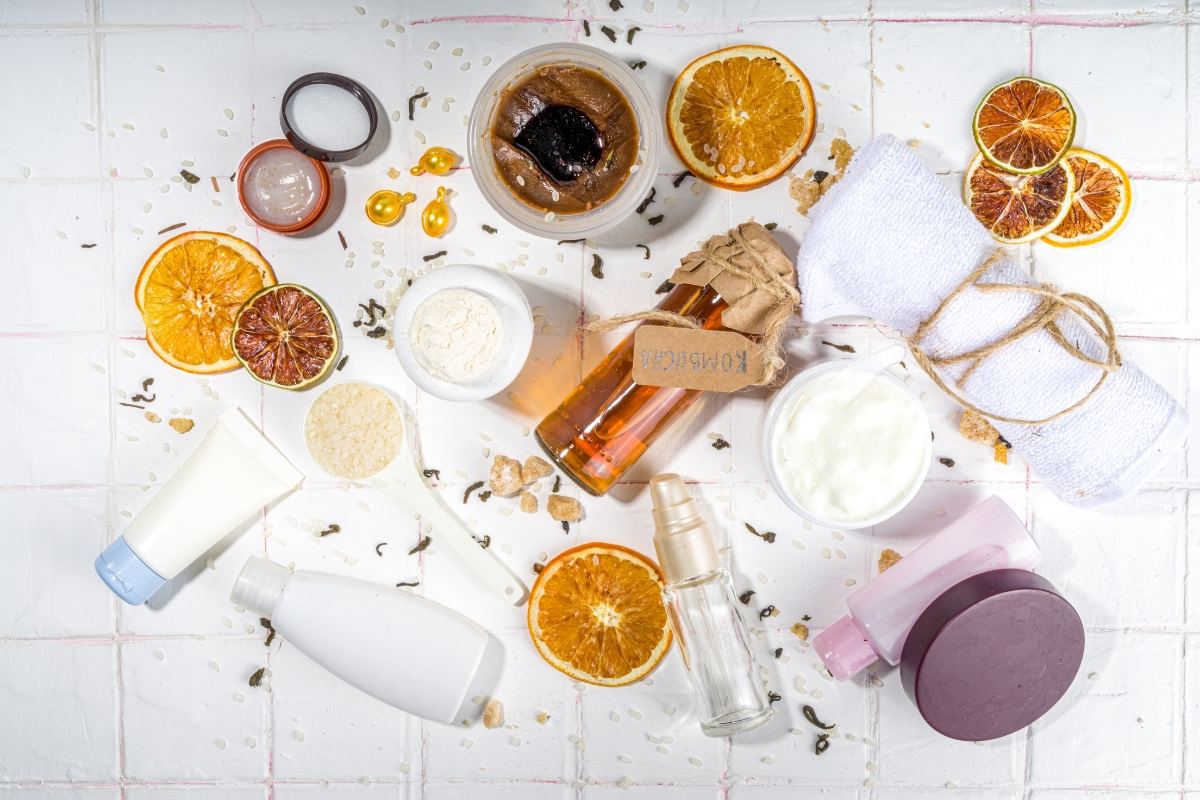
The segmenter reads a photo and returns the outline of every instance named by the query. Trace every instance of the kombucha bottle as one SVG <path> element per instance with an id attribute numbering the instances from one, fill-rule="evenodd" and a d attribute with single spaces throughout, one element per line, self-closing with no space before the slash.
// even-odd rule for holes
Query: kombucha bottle
<path id="1" fill-rule="evenodd" d="M 536 428 L 537 441 L 557 465 L 587 491 L 596 496 L 605 494 L 641 456 L 649 446 L 703 394 L 703 390 L 637 385 L 632 379 L 634 336 L 632 331 Z M 721 321 L 722 312 L 728 305 L 713 288 L 679 284 L 668 293 L 656 308 L 694 318 L 707 330 L 726 330 Z"/>

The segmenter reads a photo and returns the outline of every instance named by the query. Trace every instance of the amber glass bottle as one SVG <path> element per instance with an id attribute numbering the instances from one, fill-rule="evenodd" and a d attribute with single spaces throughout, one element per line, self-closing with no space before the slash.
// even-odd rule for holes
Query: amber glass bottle
<path id="1" fill-rule="evenodd" d="M 542 447 L 558 466 L 591 494 L 604 495 L 645 451 L 704 391 L 639 385 L 632 378 L 634 336 L 632 332 L 537 426 L 536 435 Z M 721 323 L 722 312 L 728 305 L 713 288 L 678 284 L 656 307 L 694 318 L 707 330 L 727 330 Z"/>

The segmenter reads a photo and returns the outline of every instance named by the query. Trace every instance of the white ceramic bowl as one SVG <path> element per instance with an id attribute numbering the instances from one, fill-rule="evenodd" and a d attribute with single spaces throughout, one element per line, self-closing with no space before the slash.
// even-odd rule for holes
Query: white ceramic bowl
<path id="1" fill-rule="evenodd" d="M 622 61 L 595 47 L 566 42 L 535 47 L 521 53 L 498 67 L 479 93 L 471 112 L 468 129 L 468 156 L 472 175 L 485 199 L 500 216 L 518 228 L 534 235 L 553 239 L 574 238 L 594 235 L 612 228 L 631 215 L 649 192 L 655 178 L 663 145 L 661 111 L 655 104 L 642 80 Z M 633 110 L 639 134 L 638 171 L 632 174 L 614 196 L 597 208 L 578 214 L 565 215 L 546 222 L 544 214 L 515 198 L 496 171 L 491 142 L 492 123 L 504 90 L 528 77 L 540 66 L 566 63 L 573 64 L 600 73 L 622 92 Z"/>
<path id="2" fill-rule="evenodd" d="M 871 518 L 854 522 L 825 519 L 804 507 L 788 490 L 775 462 L 774 456 L 776 427 L 790 399 L 804 386 L 816 378 L 845 368 L 854 363 L 855 359 L 839 359 L 816 364 L 805 369 L 786 384 L 778 393 L 767 410 L 763 426 L 761 453 L 770 483 L 776 493 L 792 511 L 813 523 L 825 527 L 846 530 L 869 528 L 895 515 L 913 499 L 924 483 L 932 456 L 932 439 L 926 412 L 915 392 L 887 369 L 876 376 L 888 381 L 901 390 L 919 410 L 921 419 L 925 421 L 925 447 L 923 457 L 925 465 L 906 493 L 894 504 Z"/>
<path id="3" fill-rule="evenodd" d="M 472 265 L 451 265 L 438 268 L 416 279 L 403 296 L 394 315 L 393 340 L 397 356 L 404 371 L 423 391 L 442 399 L 460 402 L 477 401 L 494 395 L 512 383 L 523 367 L 531 349 L 533 334 L 532 312 L 527 299 L 516 282 L 493 269 Z M 487 297 L 496 305 L 502 319 L 504 339 L 495 363 L 483 374 L 470 381 L 462 383 L 448 382 L 430 374 L 418 361 L 410 343 L 409 332 L 414 314 L 423 301 L 439 291 L 454 288 L 470 289 Z"/>

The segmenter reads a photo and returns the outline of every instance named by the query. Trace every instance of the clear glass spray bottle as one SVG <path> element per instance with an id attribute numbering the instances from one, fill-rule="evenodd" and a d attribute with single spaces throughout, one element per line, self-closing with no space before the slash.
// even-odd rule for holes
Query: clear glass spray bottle
<path id="1" fill-rule="evenodd" d="M 662 592 L 674 634 L 682 655 L 703 733 L 710 737 L 729 736 L 756 728 L 772 716 L 771 706 L 750 647 L 749 632 L 738 611 L 731 575 L 719 563 L 709 527 L 700 516 L 679 475 L 662 473 L 649 481 L 655 526 L 654 544 L 666 581 Z"/>

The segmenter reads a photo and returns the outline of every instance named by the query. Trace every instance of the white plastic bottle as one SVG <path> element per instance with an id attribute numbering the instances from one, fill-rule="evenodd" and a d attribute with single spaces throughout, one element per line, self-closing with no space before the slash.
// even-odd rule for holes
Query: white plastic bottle
<path id="1" fill-rule="evenodd" d="M 230 593 L 232 602 L 270 620 L 275 631 L 301 652 L 345 682 L 395 708 L 432 721 L 448 723 L 454 720 L 483 656 L 488 636 L 482 629 L 455 612 L 423 598 L 387 586 L 319 572 L 293 571 L 257 556 L 250 557 Z"/>
<path id="2" fill-rule="evenodd" d="M 1002 499 L 992 496 L 978 505 L 847 598 L 848 614 L 813 639 L 817 654 L 836 679 L 845 681 L 881 657 L 891 665 L 899 664 L 907 637 L 917 619 L 930 604 L 953 586 L 980 573 L 1002 569 L 1031 569 L 1039 563 L 1042 553 L 1023 524 Z"/>

